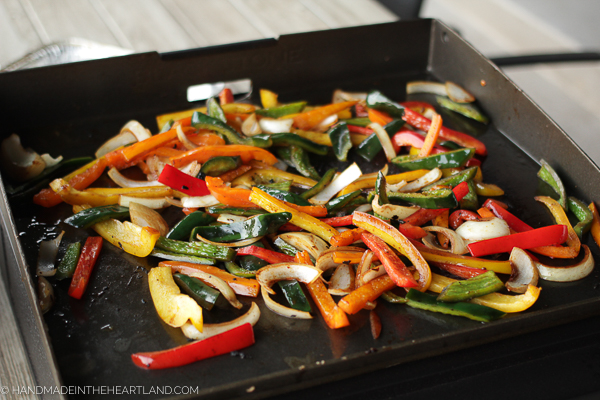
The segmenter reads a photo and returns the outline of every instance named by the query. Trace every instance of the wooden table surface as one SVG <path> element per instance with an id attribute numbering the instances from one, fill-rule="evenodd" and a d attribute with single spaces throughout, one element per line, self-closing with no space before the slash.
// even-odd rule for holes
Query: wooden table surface
<path id="1" fill-rule="evenodd" d="M 0 0 L 0 69 L 51 43 L 77 38 L 134 52 L 156 51 L 164 52 L 272 37 L 283 34 L 394 21 L 399 17 L 374 0 L 59 0 Z M 425 0 L 420 16 L 438 18 L 455 28 L 484 54 L 490 56 L 584 50 L 583 43 L 530 10 L 538 4 L 546 9 L 559 4 L 560 0 L 546 2 L 507 0 Z M 588 154 L 596 163 L 600 165 L 600 146 L 596 146 L 600 122 L 600 62 L 590 62 L 506 68 L 507 74 L 531 96 Z M 35 386 L 6 291 L 0 289 L 0 386 L 15 387 Z M 11 391 L 0 394 L 0 399 L 17 399 L 37 397 L 17 395 Z M 586 12 L 599 17 L 600 9 L 585 1 Z M 0 256 L 0 275 L 5 267 Z"/>

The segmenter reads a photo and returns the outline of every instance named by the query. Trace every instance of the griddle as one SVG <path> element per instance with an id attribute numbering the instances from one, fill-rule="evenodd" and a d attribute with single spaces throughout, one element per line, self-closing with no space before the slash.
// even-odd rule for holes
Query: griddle
<path id="1" fill-rule="evenodd" d="M 598 271 L 581 281 L 570 283 L 542 282 L 542 297 L 530 310 L 487 324 L 380 302 L 383 331 L 379 340 L 372 339 L 366 312 L 353 315 L 349 329 L 329 330 L 318 314 L 310 321 L 296 321 L 277 316 L 266 309 L 258 298 L 263 316 L 255 328 L 256 344 L 245 350 L 172 370 L 148 371 L 137 368 L 129 361 L 132 352 L 160 350 L 187 342 L 180 332 L 161 323 L 154 310 L 147 286 L 147 271 L 159 260 L 135 258 L 106 243 L 84 298 L 79 302 L 66 296 L 66 282 L 55 285 L 57 304 L 44 317 L 37 311 L 33 279 L 39 241 L 65 229 L 64 244 L 83 239 L 92 232 L 74 229 L 61 222 L 72 210 L 65 204 L 49 210 L 34 206 L 27 197 L 7 198 L 3 188 L 2 217 L 10 250 L 7 259 L 7 284 L 37 383 L 47 386 L 139 387 L 134 397 L 166 398 L 178 394 L 160 392 L 160 388 L 195 388 L 191 393 L 174 397 L 225 398 L 262 398 L 291 392 L 295 397 L 308 393 L 314 385 L 348 388 L 354 380 L 339 381 L 356 376 L 370 383 L 389 371 L 411 371 L 407 384 L 416 384 L 415 392 L 434 385 L 422 364 L 454 365 L 454 371 L 469 365 L 469 354 L 482 354 L 519 335 L 520 343 L 552 326 L 577 333 L 578 320 L 597 316 L 600 303 Z M 257 103 L 259 87 L 278 91 L 282 102 L 304 99 L 316 104 L 329 102 L 333 90 L 364 91 L 376 88 L 397 101 L 406 98 L 405 82 L 421 79 L 456 82 L 474 94 L 494 124 L 475 127 L 472 131 L 490 150 L 482 166 L 485 179 L 505 189 L 510 207 L 534 228 L 552 223 L 551 217 L 533 199 L 540 189 L 536 175 L 541 157 L 550 163 L 563 179 L 568 193 L 589 202 L 600 197 L 597 181 L 600 170 L 579 147 L 541 110 L 495 66 L 445 25 L 435 20 L 418 20 L 280 36 L 280 38 L 160 54 L 153 52 L 0 74 L 0 111 L 2 118 L 0 138 L 17 132 L 26 146 L 66 158 L 92 154 L 100 144 L 116 133 L 125 122 L 133 118 L 155 131 L 155 115 L 200 106 L 186 101 L 187 88 L 194 85 L 250 79 L 255 89 L 250 98 Z M 340 165 L 328 158 L 312 159 L 320 171 Z M 383 165 L 383 158 L 369 163 L 356 159 L 367 173 Z M 450 127 L 470 129 L 474 127 L 450 116 L 445 121 Z M 598 247 L 589 239 L 587 243 L 598 260 Z M 327 396 L 341 396 L 343 389 Z M 253 299 L 241 299 L 248 306 Z M 103 397 L 100 393 L 85 397 Z"/>

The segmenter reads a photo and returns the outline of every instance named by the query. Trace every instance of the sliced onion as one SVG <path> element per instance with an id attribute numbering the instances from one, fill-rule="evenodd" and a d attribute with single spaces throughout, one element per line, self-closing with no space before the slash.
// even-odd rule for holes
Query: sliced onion
<path id="1" fill-rule="evenodd" d="M 124 125 L 121 129 L 121 133 L 125 132 L 129 132 L 133 134 L 138 142 L 140 142 L 149 138 L 153 135 L 151 133 L 148 129 L 144 128 L 142 124 L 135 120 L 131 120 Z"/>
<path id="2" fill-rule="evenodd" d="M 253 113 L 242 123 L 241 127 L 242 133 L 247 136 L 251 137 L 262 133 L 262 130 L 258 121 L 255 113 Z"/>
<path id="3" fill-rule="evenodd" d="M 566 267 L 556 267 L 543 264 L 539 262 L 535 262 L 540 276 L 543 280 L 558 282 L 570 282 L 582 279 L 589 275 L 594 270 L 594 260 L 591 252 L 587 245 L 581 245 L 584 251 L 584 257 L 580 262 Z"/>
<path id="4" fill-rule="evenodd" d="M 437 114 L 435 110 L 430 108 L 426 108 L 424 112 L 423 111 L 423 116 L 424 116 L 429 119 L 432 120 Z"/>
<path id="5" fill-rule="evenodd" d="M 45 167 L 48 168 L 56 165 L 62 161 L 63 160 L 63 156 L 61 155 L 55 158 L 52 157 L 47 153 L 40 155 L 45 164 Z"/>
<path id="6" fill-rule="evenodd" d="M 380 264 L 372 268 L 367 269 L 362 275 L 361 277 L 361 281 L 363 285 L 369 282 L 374 279 L 386 274 L 388 274 L 387 273 L 383 265 Z"/>
<path id="7" fill-rule="evenodd" d="M 155 155 L 146 158 L 146 164 L 151 172 L 147 176 L 149 181 L 153 181 L 157 180 L 163 170 L 166 163 L 157 156 Z"/>
<path id="8" fill-rule="evenodd" d="M 45 169 L 46 165 L 42 158 L 36 152 L 31 149 L 25 149 L 21 143 L 20 138 L 17 134 L 13 134 L 2 141 L 1 145 L 0 162 L 7 176 L 19 182 L 23 182 L 31 179 L 37 176 Z"/>
<path id="9" fill-rule="evenodd" d="M 195 270 L 197 271 L 187 273 L 185 274 L 191 277 L 195 277 L 218 290 L 232 306 L 238 309 L 243 307 L 242 303 L 238 300 L 235 293 L 231 287 L 222 279 L 214 275 L 199 270 Z"/>
<path id="10" fill-rule="evenodd" d="M 265 118 L 267 117 L 259 119 L 259 126 L 262 131 L 266 133 L 289 133 L 291 129 L 293 123 L 293 119 L 289 118 L 283 119 Z"/>
<path id="11" fill-rule="evenodd" d="M 512 249 L 509 260 L 511 267 L 511 274 L 509 279 L 505 285 L 509 291 L 520 293 L 524 293 L 528 290 L 528 285 L 537 286 L 539 276 L 537 267 L 535 263 L 526 251 L 516 247 Z"/>
<path id="12" fill-rule="evenodd" d="M 38 256 L 37 263 L 36 274 L 39 276 L 54 276 L 56 272 L 55 260 L 58 253 L 59 247 L 63 236 L 65 231 L 61 231 L 61 232 L 55 239 L 42 241 L 40 243 Z"/>
<path id="13" fill-rule="evenodd" d="M 184 207 L 181 201 L 181 200 L 173 198 L 174 197 L 165 197 L 165 201 L 171 205 L 177 207 L 182 208 Z"/>
<path id="14" fill-rule="evenodd" d="M 274 166 L 273 167 L 282 171 L 287 171 L 287 170 L 289 167 L 290 166 L 283 161 L 279 159 L 278 159 L 276 163 L 272 165 Z"/>
<path id="15" fill-rule="evenodd" d="M 428 226 L 422 228 L 428 232 L 435 232 L 440 233 L 450 240 L 450 249 L 445 249 L 437 244 L 434 235 L 429 235 L 423 238 L 423 242 L 427 247 L 460 255 L 468 253 L 469 251 L 462 237 L 457 234 L 454 230 L 447 228 L 439 226 Z"/>
<path id="16" fill-rule="evenodd" d="M 390 204 L 379 205 L 379 196 L 375 195 L 371 204 L 374 212 L 386 219 L 398 218 L 398 219 L 402 220 L 408 217 L 413 214 L 421 208 L 417 206 L 402 206 L 398 205 Z"/>
<path id="17" fill-rule="evenodd" d="M 361 177 L 356 180 L 356 182 L 358 182 L 366 179 L 377 178 L 377 177 L 380 172 L 385 176 L 388 174 L 389 168 L 388 164 L 385 164 L 383 168 L 380 170 L 372 173 L 362 174 Z"/>
<path id="18" fill-rule="evenodd" d="M 330 279 L 328 290 L 329 293 L 333 295 L 340 295 L 342 296 L 347 294 L 354 290 L 355 282 L 355 275 L 353 267 L 348 264 L 340 264 L 335 270 Z"/>
<path id="19" fill-rule="evenodd" d="M 169 202 L 164 198 L 148 198 L 136 197 L 124 195 L 119 195 L 119 205 L 126 207 L 130 207 L 130 203 L 136 202 L 152 209 L 161 209 L 169 206 Z"/>
<path id="20" fill-rule="evenodd" d="M 316 235 L 308 232 L 290 232 L 281 234 L 277 236 L 290 245 L 302 251 L 307 251 L 315 260 L 325 251 L 329 249 L 329 244 Z"/>
<path id="21" fill-rule="evenodd" d="M 53 287 L 47 279 L 42 276 L 38 276 L 38 283 L 37 287 L 38 301 L 42 314 L 44 314 L 51 309 L 55 301 L 55 296 Z"/>
<path id="22" fill-rule="evenodd" d="M 424 175 L 417 179 L 410 182 L 398 190 L 401 192 L 416 192 L 426 186 L 436 182 L 443 177 L 442 171 L 436 167 Z"/>
<path id="23" fill-rule="evenodd" d="M 453 101 L 459 103 L 470 103 L 475 101 L 475 97 L 470 93 L 460 86 L 448 80 L 445 85 L 446 92 L 448 97 Z"/>
<path id="24" fill-rule="evenodd" d="M 323 120 L 315 127 L 313 129 L 318 132 L 324 132 L 326 131 L 333 125 L 338 122 L 338 115 L 336 114 L 332 114 Z"/>
<path id="25" fill-rule="evenodd" d="M 321 270 L 307 264 L 304 264 L 292 262 L 287 262 L 268 265 L 258 270 L 255 277 L 261 286 L 265 287 L 268 293 L 272 294 L 276 293 L 271 288 L 272 284 L 278 281 L 293 279 L 303 283 L 310 283 L 319 278 L 321 274 Z"/>
<path id="26" fill-rule="evenodd" d="M 165 220 L 158 212 L 153 209 L 135 201 L 131 201 L 129 204 L 129 211 L 132 223 L 142 227 L 150 227 L 155 229 L 160 232 L 161 236 L 166 236 L 169 231 L 169 226 Z"/>
<path id="27" fill-rule="evenodd" d="M 323 272 L 331 268 L 337 267 L 340 264 L 333 261 L 333 251 L 355 251 L 361 253 L 365 251 L 363 248 L 352 246 L 343 246 L 339 247 L 331 248 L 321 253 L 321 255 L 316 259 L 315 266 L 316 268 Z"/>
<path id="28" fill-rule="evenodd" d="M 383 128 L 380 124 L 376 123 L 372 123 L 367 126 L 374 131 L 378 138 L 381 144 L 385 154 L 388 161 L 391 161 L 397 155 L 390 138 L 387 132 Z"/>
<path id="29" fill-rule="evenodd" d="M 120 173 L 117 169 L 113 167 L 108 172 L 109 177 L 113 180 L 114 183 L 121 187 L 126 187 L 130 188 L 137 187 L 160 186 L 164 186 L 163 184 L 155 180 L 153 181 L 144 181 L 132 180 L 126 177 Z"/>
<path id="30" fill-rule="evenodd" d="M 203 331 L 201 332 L 196 329 L 188 320 L 181 328 L 183 333 L 187 338 L 195 340 L 202 340 L 230 330 L 247 323 L 249 323 L 253 326 L 257 323 L 260 317 L 260 308 L 253 301 L 249 310 L 243 315 L 231 321 L 213 324 L 203 324 Z"/>
<path id="31" fill-rule="evenodd" d="M 191 176 L 196 177 L 197 177 L 201 169 L 201 164 L 196 161 L 194 161 L 190 163 L 179 169 L 181 171 Z"/>
<path id="32" fill-rule="evenodd" d="M 200 147 L 199 146 L 192 142 L 183 131 L 181 125 L 177 125 L 176 130 L 178 139 L 184 146 L 187 150 L 192 150 L 198 147 Z"/>
<path id="33" fill-rule="evenodd" d="M 122 146 L 124 146 L 147 139 L 153 135 L 137 121 L 131 120 L 123 126 L 118 134 L 107 141 L 102 145 L 98 149 L 95 154 L 96 158 L 100 158 L 109 152 L 114 150 Z"/>
<path id="34" fill-rule="evenodd" d="M 361 261 L 358 265 L 357 269 L 355 287 L 358 288 L 364 284 L 362 279 L 364 274 L 370 269 L 373 261 L 374 255 L 373 251 L 369 250 L 365 250 L 363 254 Z"/>
<path id="35" fill-rule="evenodd" d="M 222 247 L 242 247 L 250 245 L 261 240 L 265 236 L 260 236 L 246 239 L 234 242 L 217 242 L 211 241 L 197 234 L 197 239 L 205 243 Z"/>
<path id="36" fill-rule="evenodd" d="M 353 100 L 365 101 L 367 97 L 367 92 L 345 92 L 340 89 L 336 89 L 333 93 L 332 99 L 332 103 L 338 103 L 348 101 L 355 101 Z"/>
<path id="37" fill-rule="evenodd" d="M 441 83 L 437 82 L 423 81 L 413 81 L 407 83 L 406 90 L 407 94 L 425 93 L 434 94 L 442 96 L 447 96 L 446 84 Z"/>
<path id="38" fill-rule="evenodd" d="M 187 196 L 182 198 L 181 201 L 184 208 L 198 208 L 212 206 L 219 204 L 219 201 L 212 195 L 207 195 L 203 196 Z"/>
<path id="39" fill-rule="evenodd" d="M 504 220 L 497 218 L 493 218 L 488 220 L 474 220 L 466 221 L 456 229 L 456 233 L 465 240 L 469 242 L 472 242 L 510 235 L 510 229 L 508 225 Z"/>
<path id="40" fill-rule="evenodd" d="M 289 307 L 284 306 L 276 302 L 271 298 L 267 289 L 263 286 L 261 286 L 261 293 L 266 306 L 272 311 L 277 314 L 288 318 L 301 319 L 313 319 L 312 315 L 308 312 L 294 309 Z"/>
<path id="41" fill-rule="evenodd" d="M 355 209 L 355 211 L 364 212 L 368 212 L 372 210 L 373 208 L 371 204 L 363 204 L 359 206 Z"/>
<path id="42" fill-rule="evenodd" d="M 393 184 L 387 183 L 386 186 L 387 191 L 394 192 L 400 192 L 404 186 L 405 186 L 409 183 L 407 181 L 403 180 L 400 181 L 395 184 Z"/>
<path id="43" fill-rule="evenodd" d="M 224 214 L 219 214 L 219 217 L 217 218 L 217 222 L 225 223 L 226 224 L 230 224 L 236 222 L 241 222 L 245 221 L 249 218 L 247 217 L 238 215 L 230 214 L 222 213 Z"/>
<path id="44" fill-rule="evenodd" d="M 361 170 L 356 163 L 353 163 L 340 174 L 336 177 L 319 193 L 309 200 L 312 204 L 321 205 L 327 203 L 330 199 L 347 186 L 357 180 L 362 174 Z"/>

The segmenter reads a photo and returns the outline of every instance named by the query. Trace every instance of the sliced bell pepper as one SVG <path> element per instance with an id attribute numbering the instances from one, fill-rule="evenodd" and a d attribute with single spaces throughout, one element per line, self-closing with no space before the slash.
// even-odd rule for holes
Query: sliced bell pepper
<path id="1" fill-rule="evenodd" d="M 411 242 L 395 228 L 380 219 L 363 212 L 355 211 L 353 214 L 353 222 L 357 227 L 362 228 L 384 240 L 389 245 L 390 245 L 403 254 L 411 261 L 419 274 L 418 282 L 420 290 L 426 291 L 431 282 L 431 271 L 428 264 L 423 257 Z"/>
<path id="2" fill-rule="evenodd" d="M 249 201 L 251 192 L 249 189 L 237 188 L 233 188 L 226 185 L 223 182 L 220 178 L 206 176 L 205 181 L 210 192 L 220 203 L 233 207 L 243 207 L 241 208 L 255 207 L 255 204 Z"/>
<path id="3" fill-rule="evenodd" d="M 203 146 L 190 150 L 179 156 L 170 158 L 171 163 L 174 167 L 179 168 L 193 161 L 203 163 L 216 156 L 237 156 L 241 157 L 242 163 L 246 164 L 252 160 L 258 160 L 270 165 L 277 163 L 277 159 L 273 154 L 268 151 L 258 147 L 239 144 L 229 144 L 231 145 L 213 146 Z"/>
<path id="4" fill-rule="evenodd" d="M 409 182 L 419 178 L 430 171 L 426 169 L 420 169 L 418 170 L 409 171 L 398 174 L 391 175 L 385 176 L 387 184 L 396 184 L 405 181 Z M 341 196 L 352 192 L 361 189 L 374 188 L 376 183 L 377 177 L 373 176 L 374 177 L 359 179 L 349 185 L 341 191 L 339 192 L 337 196 Z"/>
<path id="5" fill-rule="evenodd" d="M 241 165 L 241 166 L 233 170 L 226 172 L 219 176 L 220 179 L 224 182 L 230 182 L 232 181 L 239 176 L 240 176 L 252 169 L 253 168 L 249 165 Z"/>
<path id="6" fill-rule="evenodd" d="M 305 213 L 299 211 L 287 205 L 281 201 L 266 193 L 258 188 L 254 187 L 250 196 L 250 200 L 255 204 L 270 212 L 286 212 L 291 213 L 291 223 L 319 236 L 328 242 L 332 237 L 338 233 L 333 227 Z"/>
<path id="7" fill-rule="evenodd" d="M 251 255 L 259 258 L 271 264 L 286 262 L 294 262 L 294 257 L 281 253 L 271 250 L 252 245 L 241 248 L 237 250 L 237 255 Z"/>
<path id="8" fill-rule="evenodd" d="M 159 182 L 176 190 L 191 196 L 203 196 L 211 194 L 205 181 L 189 175 L 168 164 L 166 164 L 158 178 Z"/>
<path id="9" fill-rule="evenodd" d="M 70 285 L 68 292 L 69 296 L 78 299 L 80 299 L 85 291 L 89 282 L 90 277 L 101 250 L 103 241 L 101 237 L 88 237 L 81 251 Z"/>
<path id="10" fill-rule="evenodd" d="M 592 213 L 586 205 L 580 200 L 572 196 L 568 196 L 567 201 L 568 209 L 576 216 L 579 221 L 573 229 L 577 234 L 580 239 L 590 229 L 593 219 Z"/>
<path id="11" fill-rule="evenodd" d="M 440 115 L 436 114 L 433 118 L 431 124 L 419 153 L 418 152 L 418 157 L 426 157 L 430 155 L 439 136 L 440 130 L 442 126 L 442 119 Z"/>
<path id="12" fill-rule="evenodd" d="M 552 166 L 543 159 L 539 161 L 541 162 L 541 167 L 537 174 L 538 177 L 552 187 L 552 188 L 556 193 L 559 197 L 558 201 L 561 206 L 565 211 L 568 209 L 566 191 L 561 179 L 555 170 L 551 167 Z"/>
<path id="13" fill-rule="evenodd" d="M 206 239 L 217 242 L 229 242 L 252 238 L 275 233 L 279 227 L 293 218 L 291 212 L 272 212 L 265 214 L 261 214 L 243 221 L 215 226 L 208 226 L 196 227 L 193 232 Z"/>
<path id="14" fill-rule="evenodd" d="M 566 242 L 566 246 L 548 246 L 532 248 L 530 250 L 536 253 L 555 258 L 574 258 L 579 254 L 581 243 L 566 214 L 559 202 L 547 196 L 536 196 L 535 200 L 545 205 L 553 216 L 557 224 L 564 225 L 568 228 L 568 236 Z"/>
<path id="15" fill-rule="evenodd" d="M 348 216 L 338 217 L 324 218 L 320 220 L 322 222 L 333 227 L 338 227 L 352 225 L 352 215 L 346 215 Z"/>
<path id="16" fill-rule="evenodd" d="M 338 306 L 345 312 L 348 314 L 355 314 L 364 308 L 368 302 L 371 302 L 375 300 L 384 293 L 396 287 L 396 283 L 387 275 L 382 275 L 368 282 L 357 288 L 344 297 L 338 302 Z"/>
<path id="17" fill-rule="evenodd" d="M 334 103 L 330 104 L 297 114 L 293 117 L 295 126 L 303 130 L 308 130 L 313 128 L 330 115 L 336 114 L 341 111 L 351 107 L 357 103 L 357 101 L 345 101 L 347 102 Z"/>
<path id="18" fill-rule="evenodd" d="M 257 169 L 255 168 L 231 181 L 233 186 L 240 185 L 244 185 L 249 187 L 268 182 L 292 181 L 292 186 L 307 188 L 313 187 L 318 181 L 299 175 L 287 172 L 277 169 Z"/>
<path id="19" fill-rule="evenodd" d="M 307 284 L 307 288 L 310 294 L 329 328 L 336 329 L 348 326 L 350 324 L 346 314 L 334 301 L 321 279 L 316 279 L 311 283 Z"/>
<path id="20" fill-rule="evenodd" d="M 219 101 L 221 105 L 221 106 L 227 104 L 232 103 L 234 102 L 234 98 L 233 93 L 230 88 L 223 88 L 221 92 L 219 94 Z"/>
<path id="21" fill-rule="evenodd" d="M 487 199 L 483 204 L 483 206 L 489 209 L 493 212 L 495 216 L 506 221 L 510 228 L 517 232 L 523 232 L 533 230 L 533 228 L 524 222 L 504 208 L 500 203 L 492 199 Z"/>
<path id="22" fill-rule="evenodd" d="M 92 225 L 92 228 L 107 241 L 128 253 L 140 257 L 146 257 L 151 253 L 160 235 L 159 231 L 153 228 L 147 227 L 140 227 L 128 221 L 122 222 L 114 219 L 110 219 Z"/>
<path id="23" fill-rule="evenodd" d="M 293 256 L 294 262 L 305 264 L 313 265 L 310 255 L 307 250 L 302 250 L 304 251 L 299 251 Z"/>
<path id="24" fill-rule="evenodd" d="M 397 156 L 390 161 L 395 164 L 400 168 L 407 170 L 427 169 L 430 170 L 437 167 L 441 169 L 462 167 L 473 157 L 475 150 L 472 148 L 461 148 L 463 149 L 454 150 L 443 153 L 434 154 L 426 157 L 419 157 L 416 155 L 405 155 Z"/>
<path id="25" fill-rule="evenodd" d="M 408 146 L 421 149 L 423 146 L 425 139 L 426 138 L 422 135 L 409 129 L 402 129 L 395 134 L 392 138 L 392 142 L 397 152 L 403 147 Z M 432 154 L 436 154 L 444 152 L 450 151 L 450 149 L 437 144 L 435 144 L 432 150 Z"/>
<path id="26" fill-rule="evenodd" d="M 486 269 L 481 269 L 469 267 L 464 266 L 456 264 L 446 263 L 433 262 L 429 261 L 429 263 L 460 278 L 467 279 L 480 275 L 486 272 Z"/>
<path id="27" fill-rule="evenodd" d="M 448 210 L 447 208 L 431 209 L 421 208 L 411 215 L 403 220 L 404 223 L 419 227 L 425 224 Z"/>
<path id="28" fill-rule="evenodd" d="M 481 217 L 478 214 L 472 211 L 466 210 L 460 209 L 462 210 L 457 210 L 450 214 L 449 219 L 449 226 L 455 231 L 463 222 L 471 220 L 477 220 Z"/>
<path id="29" fill-rule="evenodd" d="M 411 273 L 400 259 L 388 246 L 382 239 L 372 234 L 366 232 L 362 234 L 362 240 L 367 246 L 377 257 L 383 265 L 387 273 L 397 286 L 402 287 L 416 287 L 418 285 Z"/>
<path id="30" fill-rule="evenodd" d="M 357 241 L 360 240 L 362 235 L 365 231 L 360 228 L 355 228 L 357 229 L 352 229 L 341 232 L 331 238 L 331 245 L 339 247 L 342 246 L 348 246 Z"/>
<path id="31" fill-rule="evenodd" d="M 436 265 L 440 263 L 451 264 L 485 270 L 490 270 L 498 273 L 511 274 L 512 269 L 509 261 L 491 260 L 467 256 L 457 255 L 442 251 L 428 248 L 422 245 L 418 250 L 425 260 Z"/>
<path id="32" fill-rule="evenodd" d="M 590 211 L 592 212 L 593 218 L 590 230 L 592 236 L 597 245 L 600 247 L 600 216 L 598 212 L 598 210 L 594 202 L 592 202 L 589 206 Z"/>

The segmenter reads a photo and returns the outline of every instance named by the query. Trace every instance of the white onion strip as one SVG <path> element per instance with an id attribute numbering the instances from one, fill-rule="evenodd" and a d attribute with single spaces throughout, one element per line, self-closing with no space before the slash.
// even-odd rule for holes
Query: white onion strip
<path id="1" fill-rule="evenodd" d="M 570 282 L 582 279 L 587 276 L 593 271 L 595 263 L 591 252 L 587 245 L 582 245 L 584 252 L 583 260 L 573 265 L 562 267 L 555 267 L 536 262 L 540 277 L 544 280 L 558 282 Z"/>
<path id="2" fill-rule="evenodd" d="M 185 274 L 191 277 L 195 277 L 208 284 L 218 290 L 233 307 L 240 309 L 243 307 L 242 303 L 238 300 L 235 293 L 231 287 L 222 279 L 214 275 L 201 271 L 195 271 L 192 273 L 187 273 Z"/>
<path id="3" fill-rule="evenodd" d="M 399 189 L 400 192 L 416 192 L 426 186 L 436 182 L 443 176 L 442 171 L 436 167 L 428 172 L 424 175 L 417 179 L 410 182 Z"/>
<path id="4" fill-rule="evenodd" d="M 177 125 L 176 130 L 178 139 L 179 139 L 186 149 L 191 150 L 196 149 L 194 148 L 200 147 L 199 146 L 192 142 L 183 131 L 181 125 Z"/>
<path id="5" fill-rule="evenodd" d="M 216 205 L 220 203 L 213 195 L 207 195 L 205 196 L 190 196 L 182 197 L 181 200 L 183 207 L 188 208 L 196 208 L 212 206 Z"/>
<path id="6" fill-rule="evenodd" d="M 340 264 L 335 270 L 331 277 L 328 292 L 333 295 L 346 295 L 354 290 L 355 284 L 355 274 L 354 270 L 352 266 L 348 264 Z"/>
<path id="7" fill-rule="evenodd" d="M 278 281 L 283 280 L 295 279 L 303 283 L 311 283 L 321 275 L 321 271 L 315 267 L 305 264 L 290 262 L 288 263 L 279 263 L 266 266 L 258 270 L 255 277 L 261 286 L 265 287 L 268 293 L 272 294 L 276 293 L 271 288 L 272 284 Z"/>
<path id="8" fill-rule="evenodd" d="M 340 174 L 336 177 L 319 193 L 309 200 L 312 204 L 321 205 L 327 203 L 330 199 L 347 186 L 357 180 L 362 174 L 362 172 L 356 163 L 353 163 Z"/>
<path id="9" fill-rule="evenodd" d="M 291 129 L 293 123 L 293 119 L 289 118 L 284 119 L 262 118 L 259 121 L 259 126 L 262 131 L 266 133 L 289 133 Z"/>
<path id="10" fill-rule="evenodd" d="M 164 186 L 163 184 L 157 181 L 143 181 L 133 180 L 126 177 L 120 173 L 117 169 L 113 167 L 108 172 L 109 177 L 119 186 L 122 187 L 131 188 L 135 187 Z"/>
<path id="11" fill-rule="evenodd" d="M 374 212 L 386 219 L 391 219 L 395 217 L 402 220 L 408 217 L 413 214 L 421 208 L 417 206 L 402 206 L 398 205 L 390 204 L 379 205 L 379 196 L 375 195 L 371 204 Z"/>
<path id="12" fill-rule="evenodd" d="M 423 242 L 427 247 L 460 255 L 468 253 L 469 251 L 464 241 L 454 230 L 447 228 L 439 226 L 428 226 L 422 228 L 428 232 L 435 232 L 440 233 L 450 240 L 450 249 L 445 249 L 435 243 L 435 239 L 433 235 L 429 235 L 423 238 Z"/>
<path id="13" fill-rule="evenodd" d="M 161 198 L 147 198 L 130 196 L 124 195 L 120 195 L 118 200 L 119 205 L 125 207 L 129 207 L 130 202 L 133 202 L 141 204 L 152 209 L 161 209 L 166 207 L 170 205 L 170 204 L 165 197 Z"/>
<path id="14" fill-rule="evenodd" d="M 187 338 L 195 340 L 202 340 L 230 330 L 249 322 L 253 326 L 257 323 L 260 317 L 260 309 L 253 301 L 249 310 L 243 315 L 231 321 L 214 324 L 204 324 L 202 332 L 198 331 L 188 320 L 181 328 L 183 333 Z"/>
<path id="15" fill-rule="evenodd" d="M 354 246 L 341 246 L 332 248 L 321 253 L 319 257 L 316 259 L 315 266 L 318 269 L 323 272 L 331 268 L 336 267 L 340 264 L 333 261 L 333 252 L 338 251 L 354 251 L 362 254 L 365 250 L 362 248 Z"/>
<path id="16" fill-rule="evenodd" d="M 387 132 L 383 128 L 380 124 L 376 123 L 372 123 L 367 126 L 374 131 L 378 138 L 381 144 L 387 159 L 389 161 L 396 157 L 397 154 L 391 142 L 391 140 Z"/>
<path id="17" fill-rule="evenodd" d="M 456 233 L 468 243 L 483 240 L 506 236 L 510 234 L 510 229 L 508 225 L 504 220 L 497 218 L 493 218 L 488 220 L 472 220 L 466 221 L 456 229 Z"/>
<path id="18" fill-rule="evenodd" d="M 311 319 L 313 318 L 311 314 L 305 311 L 293 309 L 294 308 L 287 307 L 274 301 L 270 296 L 268 292 L 268 289 L 261 285 L 261 293 L 266 306 L 272 311 L 277 314 L 285 317 L 297 319 Z"/>
<path id="19" fill-rule="evenodd" d="M 413 81 L 407 83 L 406 88 L 407 95 L 408 94 L 425 93 L 434 94 L 442 96 L 447 96 L 446 84 L 441 83 L 437 82 L 425 81 Z"/>

